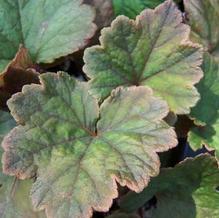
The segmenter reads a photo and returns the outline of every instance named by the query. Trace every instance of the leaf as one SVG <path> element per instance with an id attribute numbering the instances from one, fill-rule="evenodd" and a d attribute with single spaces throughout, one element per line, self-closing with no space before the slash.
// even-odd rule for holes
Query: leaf
<path id="1" fill-rule="evenodd" d="M 82 0 L 62 0 L 58 1 L 48 0 L 18 0 L 14 1 L 10 0 L 0 0 L 0 6 L 1 10 L 0 17 L 0 70 L 2 71 L 13 58 L 19 48 L 19 44 L 23 44 L 25 48 L 27 48 L 32 58 L 33 62 L 38 63 L 51 63 L 56 59 L 74 52 L 85 46 L 89 38 L 93 35 L 96 28 L 92 22 L 94 18 L 94 13 L 90 6 L 82 4 Z"/>
<path id="2" fill-rule="evenodd" d="M 14 177 L 5 176 L 4 174 L 0 173 L 0 181 L 1 185 L 0 190 L 0 217 L 3 218 L 44 218 L 46 217 L 44 213 L 42 212 L 34 212 L 32 208 L 31 203 L 29 196 L 29 194 L 32 183 L 31 181 L 16 181 L 16 183 L 14 183 Z M 14 188 L 14 193 L 10 193 L 12 188 Z"/>
<path id="3" fill-rule="evenodd" d="M 0 142 L 1 142 L 5 135 L 6 134 L 13 128 L 16 124 L 14 120 L 10 114 L 8 112 L 0 111 Z"/>
<path id="4" fill-rule="evenodd" d="M 48 217 L 56 218 L 77 217 L 84 218 L 91 217 L 93 209 L 99 211 L 107 211 L 112 203 L 112 199 L 118 196 L 116 181 L 123 186 L 127 186 L 132 190 L 139 192 L 146 186 L 150 177 L 158 174 L 160 164 L 157 152 L 168 150 L 177 144 L 175 132 L 162 120 L 168 112 L 167 104 L 157 97 L 153 97 L 152 92 L 149 88 L 143 87 L 120 88 L 113 91 L 111 96 L 105 100 L 99 108 L 97 100 L 88 93 L 88 83 L 80 83 L 64 73 L 53 74 L 47 73 L 40 76 L 42 85 L 25 85 L 21 93 L 16 94 L 7 102 L 12 114 L 18 123 L 22 124 L 15 128 L 4 138 L 3 145 L 5 152 L 3 156 L 4 172 L 11 175 L 15 175 L 21 178 L 30 178 L 36 173 L 38 177 L 32 188 L 32 200 L 36 209 L 46 209 Z"/>
<path id="5" fill-rule="evenodd" d="M 218 88 L 219 80 L 219 65 L 207 52 L 204 57 L 204 62 L 202 66 L 204 73 L 204 77 L 201 81 L 197 86 L 199 92 L 201 96 L 201 100 L 198 103 L 192 110 L 190 116 L 195 119 L 198 126 L 192 129 L 192 130 L 189 134 L 189 141 L 192 148 L 196 150 L 196 149 L 201 148 L 203 144 L 207 146 L 210 150 L 215 150 L 218 161 L 219 159 L 219 101 L 219 86 Z"/>
<path id="6" fill-rule="evenodd" d="M 3 76 L 5 74 L 7 74 L 7 72 L 10 68 L 21 69 L 35 68 L 35 66 L 29 54 L 27 49 L 22 45 L 21 44 L 13 60 L 11 61 L 10 62 L 7 67 L 5 67 L 4 71 L 1 72 L 0 76 L 1 80 Z M 1 83 L 2 85 L 2 82 Z"/>
<path id="7" fill-rule="evenodd" d="M 28 84 L 35 83 L 39 83 L 38 73 L 33 69 L 37 68 L 37 66 L 33 63 L 28 53 L 27 49 L 22 46 L 21 45 L 18 52 L 15 57 L 4 70 L 0 75 L 0 107 L 2 108 L 6 108 L 6 102 L 11 96 L 13 94 L 22 90 L 23 85 Z"/>
<path id="8" fill-rule="evenodd" d="M 14 178 L 16 177 L 13 177 L 7 176 L 2 173 L 2 167 L 0 162 L 0 217 L 3 218 L 41 218 L 45 217 L 42 213 L 38 213 L 34 212 L 31 206 L 31 202 L 29 198 L 29 193 L 31 185 L 31 181 L 19 181 Z M 16 125 L 14 120 L 10 114 L 8 112 L 0 111 L 0 142 L 1 142 L 5 134 L 7 133 Z M 0 156 L 2 156 L 2 149 L 0 146 Z"/>
<path id="9" fill-rule="evenodd" d="M 219 5 L 219 1 L 215 0 L 184 0 L 185 12 L 186 10 L 187 16 L 189 21 L 188 22 L 192 29 L 191 39 L 195 41 L 203 44 L 207 51 L 208 50 L 219 62 L 219 31 L 218 27 Z"/>
<path id="10" fill-rule="evenodd" d="M 148 187 L 144 191 L 139 194 L 131 193 L 128 194 L 122 199 L 121 204 L 122 209 L 126 211 L 133 211 L 140 207 L 154 196 L 156 197 L 157 203 L 155 208 L 151 209 L 149 218 L 162 218 L 166 217 L 171 218 L 215 218 L 219 217 L 219 193 L 216 189 L 219 184 L 219 171 L 216 160 L 211 155 L 201 155 L 193 159 L 187 159 L 176 166 L 175 168 L 163 169 L 158 177 L 152 179 Z"/>
<path id="11" fill-rule="evenodd" d="M 189 31 L 189 27 L 182 23 L 182 19 L 181 14 L 173 2 L 169 0 L 154 10 L 145 9 L 134 21 L 122 16 L 114 20 L 110 28 L 104 28 L 100 39 L 101 45 L 86 49 L 84 59 L 85 63 L 84 70 L 87 75 L 91 78 L 90 82 L 91 91 L 101 99 L 103 99 L 109 95 L 111 90 L 119 86 L 130 86 L 134 85 L 149 86 L 154 90 L 155 95 L 160 96 L 167 101 L 171 110 L 178 114 L 189 113 L 190 107 L 194 106 L 199 98 L 199 94 L 193 85 L 199 81 L 202 76 L 202 72 L 199 67 L 202 61 L 202 52 L 200 46 L 196 44 L 192 44 L 188 39 Z"/>
<path id="12" fill-rule="evenodd" d="M 115 16 L 122 15 L 124 15 L 128 17 L 133 19 L 134 18 L 142 11 L 146 8 L 154 8 L 160 4 L 161 3 L 165 1 L 163 0 L 112 0 L 113 3 Z"/>

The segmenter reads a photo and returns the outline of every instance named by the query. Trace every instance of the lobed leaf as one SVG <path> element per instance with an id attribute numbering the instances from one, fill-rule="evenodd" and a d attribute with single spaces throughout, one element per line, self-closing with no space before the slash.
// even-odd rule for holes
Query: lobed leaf
<path id="1" fill-rule="evenodd" d="M 29 178 L 37 173 L 37 179 L 32 188 L 32 198 L 35 209 L 46 209 L 48 217 L 57 218 L 77 217 L 84 218 L 91 217 L 93 209 L 99 211 L 108 211 L 113 199 L 117 196 L 116 181 L 123 186 L 127 186 L 132 190 L 139 192 L 147 185 L 150 177 L 158 174 L 160 164 L 157 152 L 168 150 L 177 144 L 175 133 L 162 119 L 168 114 L 168 108 L 166 103 L 157 97 L 153 97 L 151 89 L 144 87 L 118 88 L 99 107 L 96 99 L 88 93 L 88 83 L 80 83 L 64 73 L 53 74 L 47 73 L 40 76 L 42 85 L 25 85 L 21 93 L 16 94 L 7 102 L 13 116 L 20 125 L 12 130 L 4 139 L 3 143 L 4 153 L 3 160 L 4 172 L 11 175 L 15 175 L 20 178 Z"/>
<path id="2" fill-rule="evenodd" d="M 139 194 L 131 193 L 124 197 L 121 203 L 121 207 L 126 211 L 133 211 L 140 207 L 154 196 L 156 197 L 157 201 L 156 207 L 151 209 L 149 213 L 151 218 L 162 218 L 166 217 L 171 218 L 215 218 L 219 217 L 219 194 L 216 189 L 219 184 L 219 171 L 216 160 L 211 155 L 202 155 L 192 159 L 187 159 L 177 165 L 176 167 L 162 170 L 158 177 L 152 179 L 148 187 L 144 191 Z"/>
<path id="3" fill-rule="evenodd" d="M 219 86 L 218 88 L 219 80 L 219 64 L 214 60 L 212 56 L 206 53 L 204 57 L 204 62 L 202 68 L 204 72 L 204 77 L 201 81 L 197 86 L 199 92 L 201 96 L 201 98 L 197 105 L 192 109 L 190 116 L 195 119 L 198 126 L 192 129 L 189 135 L 189 140 L 190 144 L 193 149 L 197 149 L 202 147 L 202 145 L 206 145 L 210 150 L 214 149 L 218 160 L 219 158 Z"/>
<path id="4" fill-rule="evenodd" d="M 14 177 L 7 176 L 2 173 L 2 167 L 0 162 L 0 217 L 3 218 L 28 218 L 26 217 L 35 218 L 43 218 L 46 216 L 42 213 L 38 213 L 33 211 L 29 197 L 29 193 L 31 186 L 31 181 L 19 181 Z M 0 111 L 0 141 L 1 143 L 4 136 L 4 135 L 8 133 L 16 124 L 14 120 L 10 114 L 8 112 Z M 2 149 L 0 146 L 0 156 L 2 156 Z"/>
<path id="5" fill-rule="evenodd" d="M 218 61 L 219 59 L 219 31 L 218 27 L 219 5 L 219 1 L 215 0 L 184 0 L 185 11 L 186 11 L 188 19 L 188 22 L 191 27 L 192 30 L 191 35 L 192 40 L 203 44 L 206 50 L 210 52 Z"/>
<path id="6" fill-rule="evenodd" d="M 35 63 L 49 63 L 60 57 L 67 55 L 76 51 L 85 45 L 89 38 L 93 35 L 96 28 L 92 22 L 94 18 L 94 13 L 90 6 L 82 4 L 82 0 L 62 0 L 58 1 L 48 0 L 27 0 L 23 1 L 19 0 L 0 0 L 0 6 L 1 10 L 0 17 L 0 71 L 2 71 L 10 62 L 16 54 L 20 44 L 23 44 L 25 48 L 27 48 L 32 58 Z"/>
<path id="7" fill-rule="evenodd" d="M 135 21 L 128 19 L 127 17 L 121 16 L 114 20 L 110 28 L 103 29 L 100 39 L 101 45 L 86 49 L 84 59 L 85 63 L 84 70 L 87 75 L 91 78 L 90 82 L 91 91 L 102 100 L 110 94 L 111 90 L 119 86 L 130 86 L 134 85 L 141 86 L 150 86 L 154 91 L 155 95 L 160 96 L 169 103 L 170 110 L 178 114 L 189 113 L 191 107 L 195 105 L 199 98 L 199 94 L 193 85 L 198 82 L 202 76 L 202 72 L 200 68 L 202 61 L 202 50 L 199 45 L 191 43 L 188 39 L 190 31 L 188 26 L 182 23 L 182 18 L 181 13 L 173 2 L 169 0 L 159 6 L 154 10 L 147 9 L 138 16 Z"/>

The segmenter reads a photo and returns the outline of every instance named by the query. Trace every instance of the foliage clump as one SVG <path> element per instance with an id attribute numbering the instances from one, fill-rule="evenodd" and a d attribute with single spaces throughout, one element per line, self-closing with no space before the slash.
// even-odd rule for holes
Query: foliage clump
<path id="1" fill-rule="evenodd" d="M 2 160 L 0 175 L 0 217 L 5 218 L 100 218 L 176 218 L 219 218 L 219 171 L 218 167 L 219 155 L 219 36 L 218 17 L 219 5 L 217 1 L 205 0 L 155 0 L 123 0 L 62 0 L 58 1 L 46 0 L 30 0 L 20 1 L 0 0 L 0 138 L 1 144 L 0 153 Z"/>

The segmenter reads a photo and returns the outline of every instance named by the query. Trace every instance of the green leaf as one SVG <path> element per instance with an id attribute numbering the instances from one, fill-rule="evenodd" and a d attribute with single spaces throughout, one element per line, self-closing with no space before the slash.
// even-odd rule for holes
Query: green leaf
<path id="1" fill-rule="evenodd" d="M 166 103 L 157 97 L 153 97 L 151 89 L 144 87 L 120 88 L 113 91 L 111 96 L 105 100 L 99 108 L 97 100 L 89 94 L 87 83 L 80 83 L 64 73 L 53 74 L 47 73 L 40 76 L 42 85 L 25 85 L 21 93 L 16 94 L 7 102 L 12 114 L 18 123 L 22 124 L 15 128 L 4 138 L 3 145 L 5 152 L 3 156 L 4 172 L 11 175 L 16 175 L 20 178 L 27 178 L 37 174 L 37 179 L 32 188 L 32 198 L 35 208 L 40 209 L 46 208 L 47 216 L 55 218 L 77 217 L 86 218 L 91 217 L 92 209 L 99 211 L 107 211 L 112 203 L 112 199 L 117 197 L 116 181 L 122 185 L 127 186 L 132 190 L 139 192 L 146 186 L 150 177 L 158 174 L 160 164 L 157 152 L 168 150 L 177 144 L 175 133 L 162 119 L 168 114 L 168 108 Z"/>
<path id="2" fill-rule="evenodd" d="M 32 58 L 35 63 L 49 63 L 54 61 L 54 59 L 67 55 L 76 51 L 83 47 L 91 36 L 93 35 L 96 28 L 92 22 L 94 18 L 94 13 L 90 6 L 82 4 L 82 0 L 61 0 L 57 1 L 49 0 L 0 0 L 0 6 L 1 10 L 0 17 L 0 70 L 2 71 L 14 57 L 18 49 L 20 44 L 23 44 L 29 51 Z"/>
<path id="3" fill-rule="evenodd" d="M 31 206 L 31 202 L 29 196 L 30 189 L 32 184 L 31 181 L 19 181 L 14 178 L 16 177 L 13 177 L 7 176 L 2 173 L 2 167 L 0 162 L 0 217 L 3 218 L 42 218 L 46 216 L 42 213 L 38 213 L 34 212 Z M 0 142 L 1 142 L 5 134 L 6 134 L 16 125 L 14 120 L 10 114 L 8 112 L 0 111 Z M 0 146 L 0 158 L 2 155 L 2 149 Z"/>
<path id="4" fill-rule="evenodd" d="M 4 137 L 16 124 L 14 120 L 10 114 L 8 112 L 0 111 L 0 143 L 1 143 Z"/>
<path id="5" fill-rule="evenodd" d="M 197 149 L 202 147 L 202 145 L 206 145 L 210 150 L 216 150 L 216 155 L 219 161 L 219 85 L 218 87 L 219 81 L 219 65 L 207 52 L 204 57 L 204 62 L 202 66 L 204 73 L 204 77 L 201 81 L 197 86 L 199 92 L 201 96 L 201 100 L 198 103 L 192 110 L 190 115 L 195 121 L 199 126 L 192 129 L 192 130 L 189 134 L 189 140 L 190 144 L 193 149 Z"/>
<path id="6" fill-rule="evenodd" d="M 149 217 L 154 218 L 186 218 L 215 218 L 219 217 L 219 193 L 216 189 L 219 185 L 219 171 L 216 160 L 212 156 L 206 155 L 202 155 L 192 159 L 187 159 L 176 166 L 175 168 L 163 169 L 158 177 L 152 179 L 147 188 L 139 194 L 131 193 L 127 194 L 121 201 L 121 207 L 126 211 L 133 211 L 140 207 L 154 196 L 156 197 L 157 201 L 156 207 L 151 209 Z"/>
<path id="7" fill-rule="evenodd" d="M 7 176 L 3 175 L 5 174 L 0 173 L 0 185 L 1 183 L 0 192 L 0 217 L 3 218 L 46 218 L 45 214 L 42 212 L 36 212 L 32 209 L 31 200 L 29 196 L 29 194 L 32 183 L 31 181 L 19 181 L 14 179 L 16 178 Z"/>
<path id="8" fill-rule="evenodd" d="M 10 61 L 11 60 L 1 60 L 0 58 L 0 74 L 3 70 L 4 72 L 4 70 L 7 66 Z"/>
<path id="9" fill-rule="evenodd" d="M 206 49 L 219 61 L 219 31 L 218 27 L 219 7 L 219 1 L 217 0 L 184 0 L 184 4 L 186 13 L 189 21 L 188 22 L 192 29 L 192 35 L 191 33 L 192 40 L 196 41 L 203 44 Z"/>
<path id="10" fill-rule="evenodd" d="M 114 20 L 111 27 L 103 29 L 100 39 L 101 45 L 86 49 L 84 58 L 85 62 L 84 71 L 91 79 L 90 83 L 91 91 L 101 99 L 103 99 L 109 95 L 111 90 L 119 86 L 130 86 L 134 85 L 149 86 L 154 90 L 155 95 L 160 96 L 169 103 L 170 110 L 178 114 L 189 113 L 190 107 L 194 106 L 199 98 L 199 94 L 193 85 L 199 81 L 202 76 L 202 72 L 199 67 L 202 62 L 202 52 L 200 46 L 192 43 L 188 40 L 189 32 L 189 27 L 182 23 L 181 13 L 177 8 L 173 2 L 169 0 L 158 7 L 154 10 L 147 9 L 138 16 L 135 21 L 128 19 L 127 17 L 121 16 Z"/>
<path id="11" fill-rule="evenodd" d="M 130 18 L 134 18 L 142 11 L 146 8 L 154 8 L 160 4 L 161 3 L 165 1 L 163 0 L 112 0 L 113 2 L 114 12 L 115 16 L 122 15 L 124 15 Z"/>

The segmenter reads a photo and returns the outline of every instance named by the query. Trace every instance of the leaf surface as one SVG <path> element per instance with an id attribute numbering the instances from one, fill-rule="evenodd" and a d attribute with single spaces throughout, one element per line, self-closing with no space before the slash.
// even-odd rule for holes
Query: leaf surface
<path id="1" fill-rule="evenodd" d="M 199 67 L 202 62 L 202 52 L 199 45 L 191 43 L 188 39 L 190 30 L 188 26 L 182 23 L 181 13 L 173 2 L 169 0 L 159 6 L 154 10 L 147 9 L 138 16 L 135 21 L 128 19 L 127 17 L 121 16 L 114 20 L 110 28 L 103 29 L 100 39 L 101 45 L 86 49 L 84 58 L 85 62 L 84 71 L 91 78 L 90 83 L 92 92 L 102 100 L 110 94 L 111 90 L 119 86 L 130 86 L 134 85 L 141 86 L 150 86 L 154 91 L 155 95 L 160 96 L 169 103 L 170 110 L 178 114 L 189 113 L 191 105 L 193 107 L 199 98 L 199 94 L 193 85 L 199 81 L 202 76 L 202 72 Z"/>
<path id="2" fill-rule="evenodd" d="M 28 218 L 26 217 L 35 218 L 43 218 L 46 216 L 42 213 L 38 213 L 34 212 L 32 208 L 30 199 L 29 194 L 31 186 L 31 181 L 19 181 L 14 178 L 16 177 L 11 177 L 3 174 L 2 171 L 2 167 L 0 162 L 0 217 L 3 218 Z M 14 120 L 10 114 L 8 112 L 0 111 L 0 142 L 1 144 L 3 138 L 16 124 Z M 1 147 L 0 148 L 0 158 L 2 155 L 3 151 Z"/>
<path id="3" fill-rule="evenodd" d="M 202 145 L 206 145 L 210 150 L 215 150 L 218 161 L 219 159 L 219 85 L 219 64 L 214 60 L 212 56 L 206 53 L 204 57 L 204 62 L 202 68 L 204 73 L 204 77 L 201 81 L 197 86 L 199 92 L 201 96 L 201 98 L 197 105 L 192 109 L 190 116 L 195 119 L 195 121 L 199 126 L 193 128 L 189 134 L 189 140 L 190 144 L 193 149 L 197 149 L 202 147 Z"/>
<path id="4" fill-rule="evenodd" d="M 0 143 L 1 143 L 4 137 L 16 124 L 13 118 L 12 117 L 9 113 L 4 111 L 0 111 Z"/>
<path id="5" fill-rule="evenodd" d="M 219 184 L 219 170 L 215 158 L 208 155 L 202 155 L 192 159 L 187 159 L 176 166 L 175 168 L 163 169 L 158 177 L 152 179 L 148 187 L 144 191 L 139 194 L 131 193 L 126 195 L 121 202 L 121 207 L 127 211 L 133 211 L 140 207 L 154 196 L 156 197 L 157 201 L 156 207 L 151 209 L 149 218 L 162 218 L 166 217 L 171 218 L 215 218 L 219 217 L 219 194 L 216 189 Z"/>
<path id="6" fill-rule="evenodd" d="M 65 73 L 52 74 L 48 73 L 40 76 L 42 85 L 25 85 L 21 93 L 16 94 L 7 102 L 12 114 L 18 123 L 22 124 L 15 128 L 4 138 L 3 145 L 5 152 L 3 157 L 4 171 L 8 174 L 24 178 L 32 177 L 37 172 L 38 177 L 32 188 L 32 198 L 34 206 L 39 209 L 46 209 L 48 217 L 57 218 L 77 217 L 84 218 L 92 217 L 92 209 L 99 211 L 107 211 L 112 203 L 112 199 L 117 197 L 116 181 L 127 186 L 132 190 L 139 192 L 146 186 L 150 177 L 158 174 L 160 164 L 157 152 L 168 150 L 177 144 L 175 133 L 162 119 L 168 114 L 168 108 L 166 103 L 157 97 L 153 97 L 151 89 L 144 87 L 118 88 L 99 107 L 96 99 L 88 93 L 88 83 L 79 83 Z"/>
<path id="7" fill-rule="evenodd" d="M 134 18 L 142 11 L 146 8 L 154 8 L 160 4 L 161 3 L 165 1 L 163 0 L 112 0 L 114 9 L 115 16 L 122 15 L 124 15 L 130 18 Z"/>
<path id="8" fill-rule="evenodd" d="M 219 1 L 215 0 L 184 0 L 185 12 L 186 10 L 187 16 L 189 21 L 188 22 L 192 29 L 191 35 L 192 39 L 193 40 L 197 42 L 202 43 L 208 52 L 209 51 L 219 62 L 219 30 L 218 26 L 219 8 Z"/>
<path id="9" fill-rule="evenodd" d="M 0 173 L 0 185 L 1 183 L 0 192 L 0 217 L 3 218 L 46 218 L 46 215 L 42 212 L 35 212 L 32 207 L 31 202 L 30 196 L 29 196 L 32 183 L 30 180 L 21 181 L 15 180 L 15 177 L 10 177 Z"/>
<path id="10" fill-rule="evenodd" d="M 0 6 L 1 10 L 0 17 L 0 72 L 4 69 L 14 57 L 18 49 L 20 44 L 22 44 L 28 49 L 33 61 L 36 63 L 49 63 L 60 57 L 67 55 L 76 51 L 85 45 L 88 39 L 94 34 L 95 26 L 92 22 L 94 18 L 94 13 L 90 6 L 82 4 L 82 0 L 62 0 L 58 1 L 48 0 L 13 0 L 0 0 Z"/>

